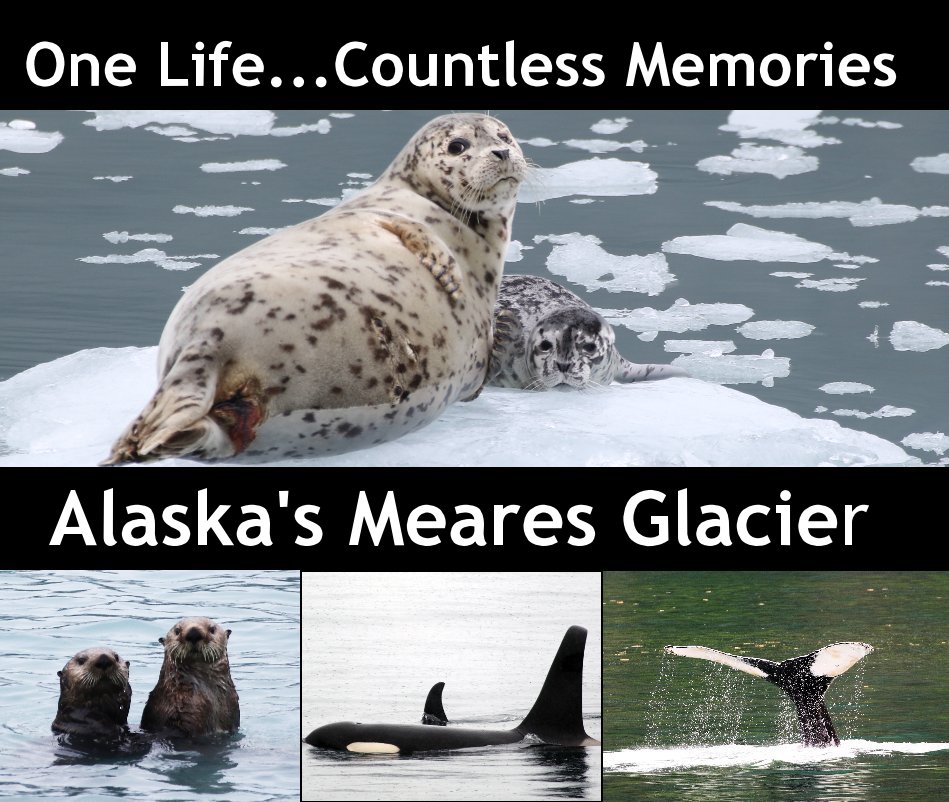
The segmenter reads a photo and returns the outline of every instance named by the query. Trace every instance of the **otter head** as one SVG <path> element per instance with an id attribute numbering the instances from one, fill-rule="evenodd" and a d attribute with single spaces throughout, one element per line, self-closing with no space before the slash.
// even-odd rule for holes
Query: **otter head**
<path id="1" fill-rule="evenodd" d="M 60 683 L 60 693 L 57 716 L 52 726 L 53 731 L 83 735 L 112 735 L 125 730 L 131 699 L 131 689 L 129 683 L 129 661 L 123 661 L 115 651 L 101 646 L 81 651 L 74 655 L 58 673 Z"/>
<path id="2" fill-rule="evenodd" d="M 535 389 L 547 389 L 563 384 L 576 388 L 583 388 L 592 384 L 608 384 L 612 380 L 611 367 L 615 336 L 609 324 L 592 310 L 571 308 L 554 313 L 537 324 L 527 340 L 526 354 L 533 381 L 530 386 Z"/>
<path id="3" fill-rule="evenodd" d="M 404 180 L 418 193 L 424 195 L 466 222 L 481 216 L 492 219 L 503 218 L 508 224 L 513 213 L 517 191 L 527 172 L 527 164 L 520 147 L 504 123 L 489 116 L 477 114 L 453 114 L 436 118 L 421 129 L 396 158 L 386 175 Z"/>
<path id="4" fill-rule="evenodd" d="M 219 623 L 203 617 L 183 618 L 173 626 L 165 636 L 158 640 L 164 646 L 166 656 L 173 664 L 213 664 L 227 657 L 227 644 L 231 631 L 223 628 Z"/>

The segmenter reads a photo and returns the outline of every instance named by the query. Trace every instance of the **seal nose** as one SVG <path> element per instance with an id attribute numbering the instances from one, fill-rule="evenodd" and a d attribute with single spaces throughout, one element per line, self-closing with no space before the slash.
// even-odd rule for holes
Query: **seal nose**
<path id="1" fill-rule="evenodd" d="M 187 631 L 185 638 L 192 646 L 203 639 L 203 634 L 200 629 L 196 627 L 192 627 Z"/>
<path id="2" fill-rule="evenodd" d="M 492 153 L 497 156 L 499 160 L 503 161 L 507 161 L 509 159 L 510 149 L 506 148 L 502 149 L 493 150 Z"/>
<path id="3" fill-rule="evenodd" d="M 565 374 L 569 371 L 570 365 L 569 363 L 557 362 L 557 367 L 560 371 L 560 372 Z"/>
<path id="4" fill-rule="evenodd" d="M 93 665 L 98 669 L 104 671 L 110 669 L 114 664 L 113 658 L 106 654 L 101 654 L 97 659 Z"/>

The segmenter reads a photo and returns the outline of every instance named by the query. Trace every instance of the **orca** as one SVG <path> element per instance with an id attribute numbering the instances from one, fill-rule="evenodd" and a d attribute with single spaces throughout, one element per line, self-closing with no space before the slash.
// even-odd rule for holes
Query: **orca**
<path id="1" fill-rule="evenodd" d="M 860 642 L 841 642 L 829 645 L 810 653 L 779 662 L 758 658 L 733 655 L 702 646 L 666 646 L 664 651 L 671 654 L 713 661 L 770 681 L 787 693 L 796 706 L 804 746 L 828 746 L 841 744 L 824 702 L 824 695 L 832 681 L 874 650 L 873 646 Z"/>
<path id="2" fill-rule="evenodd" d="M 444 682 L 437 682 L 430 690 L 426 700 L 421 723 L 426 725 L 445 726 L 449 723 L 442 702 L 442 694 L 445 684 Z"/>
<path id="3" fill-rule="evenodd" d="M 409 754 L 423 751 L 458 749 L 521 742 L 529 733 L 545 743 L 566 746 L 592 746 L 601 744 L 586 733 L 583 726 L 581 704 L 583 662 L 587 630 L 579 626 L 571 626 L 565 634 L 535 703 L 523 721 L 515 728 L 508 730 L 495 730 L 432 726 L 427 725 L 367 724 L 352 722 L 338 722 L 322 726 L 309 733 L 303 741 L 315 747 L 366 753 L 390 753 Z M 439 702 L 441 694 L 440 682 L 433 690 Z M 441 716 L 445 718 L 439 703 Z"/>

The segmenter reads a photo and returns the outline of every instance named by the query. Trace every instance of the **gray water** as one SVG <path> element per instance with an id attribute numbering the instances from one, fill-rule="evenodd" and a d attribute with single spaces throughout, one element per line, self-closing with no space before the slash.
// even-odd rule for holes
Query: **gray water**
<path id="1" fill-rule="evenodd" d="M 949 347 L 898 351 L 889 339 L 896 321 L 912 321 L 944 333 L 949 330 L 948 256 L 935 250 L 949 245 L 949 218 L 926 213 L 911 221 L 857 228 L 846 219 L 761 219 L 704 205 L 707 200 L 750 205 L 870 200 L 937 211 L 949 203 L 949 175 L 912 170 L 911 161 L 949 151 L 949 111 L 825 111 L 810 131 L 841 142 L 803 149 L 803 157 L 820 159 L 817 169 L 779 179 L 769 174 L 715 175 L 696 168 L 701 159 L 729 154 L 743 142 L 785 147 L 767 136 L 744 140 L 720 127 L 729 119 L 727 111 L 496 111 L 521 140 L 546 138 L 559 144 L 545 147 L 525 143 L 525 152 L 541 168 L 592 158 L 568 140 L 644 141 L 643 153 L 622 149 L 600 156 L 648 163 L 658 176 L 655 193 L 597 198 L 583 205 L 565 197 L 519 206 L 513 237 L 530 248 L 508 271 L 547 275 L 551 244 L 533 237 L 574 232 L 598 237 L 607 253 L 626 256 L 659 253 L 664 243 L 683 236 L 722 235 L 736 222 L 796 235 L 847 254 L 873 257 L 874 263 L 722 261 L 676 253 L 665 254 L 676 280 L 654 297 L 631 291 L 614 293 L 558 278 L 599 308 L 670 308 L 675 302 L 744 304 L 753 311 L 752 321 L 799 321 L 815 328 L 804 337 L 751 339 L 736 332 L 734 323 L 684 333 L 660 332 L 652 341 L 616 325 L 620 348 L 636 362 L 671 360 L 662 344 L 671 339 L 733 340 L 737 354 L 755 355 L 769 348 L 790 362 L 790 375 L 769 386 L 742 382 L 740 389 L 808 417 L 818 414 L 897 442 L 912 434 L 947 431 L 946 397 L 949 392 Z M 359 111 L 343 117 L 312 111 L 284 111 L 269 122 L 253 112 L 236 112 L 233 125 L 211 125 L 192 114 L 171 130 L 141 114 L 130 122 L 85 111 L 0 111 L 0 120 L 27 119 L 40 131 L 62 133 L 62 142 L 46 153 L 0 152 L 0 379 L 77 350 L 101 346 L 153 345 L 182 289 L 217 260 L 253 242 L 260 235 L 236 233 L 251 227 L 274 228 L 296 223 L 328 208 L 310 200 L 332 199 L 378 175 L 416 129 L 437 113 L 428 111 Z M 80 262 L 79 258 L 127 256 L 149 247 L 189 259 L 125 264 Z M 201 165 L 275 159 L 287 167 L 271 171 L 208 173 Z M 864 279 L 839 292 L 797 286 L 798 279 L 770 275 L 776 272 L 808 272 L 813 280 Z M 233 217 L 199 217 L 173 208 L 228 205 L 252 209 Z M 171 241 L 106 242 L 108 232 L 169 234 Z M 873 392 L 833 396 L 818 389 L 830 382 L 860 383 Z M 601 118 L 633 118 L 623 132 L 602 135 L 591 130 Z M 945 441 L 935 450 L 910 452 L 931 463 L 945 453 Z M 901 126 L 866 127 L 881 120 Z M 861 308 L 867 300 L 888 305 Z"/>
<path id="2" fill-rule="evenodd" d="M 565 631 L 576 623 L 589 629 L 583 679 L 583 710 L 586 732 L 600 740 L 600 575 L 596 573 L 303 573 L 303 734 L 336 720 L 406 724 L 420 723 L 426 694 L 437 681 L 446 682 L 442 700 L 452 725 L 485 729 L 512 729 L 524 718 L 534 702 Z M 462 799 L 600 799 L 601 790 L 600 747 L 566 748 L 524 743 L 404 756 L 347 754 L 303 745 L 303 799 Z"/>
<path id="3" fill-rule="evenodd" d="M 0 798 L 70 799 L 78 802 L 108 799 L 289 801 L 299 799 L 299 572 L 143 571 L 70 571 L 66 572 L 0 572 L 0 721 Z M 228 647 L 231 673 L 240 697 L 241 725 L 238 734 L 176 743 L 156 742 L 146 754 L 84 754 L 59 743 L 49 727 L 56 714 L 59 683 L 57 673 L 74 653 L 91 646 L 112 646 L 129 665 L 133 695 L 128 724 L 137 731 L 144 704 L 156 682 L 164 653 L 158 641 L 178 619 L 190 615 L 207 615 L 232 630 Z"/>

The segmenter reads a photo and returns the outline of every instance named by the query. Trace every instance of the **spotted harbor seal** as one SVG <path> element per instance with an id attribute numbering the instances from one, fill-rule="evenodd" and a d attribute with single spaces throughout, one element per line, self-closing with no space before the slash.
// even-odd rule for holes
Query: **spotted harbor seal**
<path id="1" fill-rule="evenodd" d="M 57 713 L 51 727 L 54 732 L 74 737 L 99 741 L 120 740 L 129 734 L 127 722 L 132 693 L 129 681 L 129 663 L 122 660 L 116 652 L 108 648 L 96 647 L 81 651 L 74 655 L 58 673 L 60 681 L 60 692 Z"/>
<path id="2" fill-rule="evenodd" d="M 156 686 L 150 693 L 142 715 L 141 726 L 143 730 L 168 736 L 193 736 L 236 731 L 240 723 L 239 698 L 230 674 L 227 646 L 231 632 L 207 617 L 183 618 L 159 641 L 164 647 L 164 660 Z"/>
<path id="3" fill-rule="evenodd" d="M 609 323 L 578 296 L 549 279 L 530 275 L 507 275 L 501 282 L 495 314 L 495 336 L 489 371 L 489 383 L 496 386 L 543 390 L 563 385 L 579 389 L 607 385 L 615 381 L 623 383 L 688 376 L 684 370 L 670 365 L 634 364 L 625 359 L 615 347 L 615 335 Z"/>
<path id="4" fill-rule="evenodd" d="M 520 148 L 502 121 L 484 115 L 459 114 L 440 117 L 425 125 L 407 144 L 375 184 L 321 216 L 275 234 L 218 263 L 190 287 L 170 315 L 159 344 L 159 388 L 140 415 L 117 440 L 106 464 L 188 455 L 209 458 L 228 457 L 246 450 L 266 420 L 277 441 L 255 451 L 276 456 L 298 456 L 356 449 L 396 438 L 434 420 L 451 403 L 476 397 L 485 380 L 492 339 L 492 316 L 520 183 L 528 169 Z"/>

